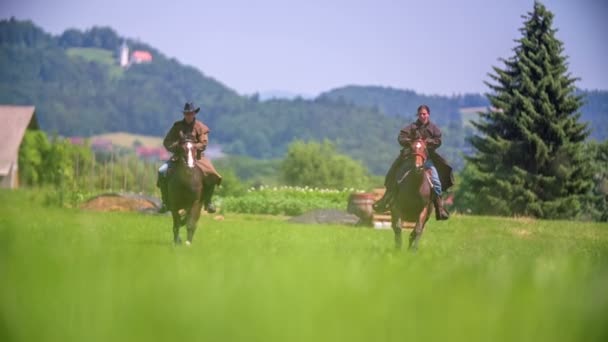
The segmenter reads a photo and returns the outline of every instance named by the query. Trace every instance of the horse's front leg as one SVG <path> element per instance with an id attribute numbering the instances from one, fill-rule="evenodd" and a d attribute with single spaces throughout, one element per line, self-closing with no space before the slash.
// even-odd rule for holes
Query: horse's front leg
<path id="1" fill-rule="evenodd" d="M 199 219 L 202 207 L 202 201 L 197 200 L 192 206 L 188 213 L 187 226 L 187 239 L 186 243 L 189 245 L 192 243 L 195 232 L 197 228 L 197 223 Z"/>
<path id="2" fill-rule="evenodd" d="M 402 246 L 401 225 L 399 214 L 395 210 L 391 210 L 391 226 L 394 232 L 395 250 L 401 250 Z"/>
<path id="3" fill-rule="evenodd" d="M 410 236 L 409 245 L 409 249 L 412 251 L 416 251 L 418 248 L 418 244 L 424 230 L 425 224 L 428 219 L 430 211 L 430 206 L 425 206 L 419 215 L 416 222 L 415 228 L 412 232 Z"/>
<path id="4" fill-rule="evenodd" d="M 178 210 L 172 210 L 173 227 L 174 243 L 177 244 L 181 244 L 181 240 L 179 236 L 179 229 L 182 224 L 181 222 L 181 218 Z"/>

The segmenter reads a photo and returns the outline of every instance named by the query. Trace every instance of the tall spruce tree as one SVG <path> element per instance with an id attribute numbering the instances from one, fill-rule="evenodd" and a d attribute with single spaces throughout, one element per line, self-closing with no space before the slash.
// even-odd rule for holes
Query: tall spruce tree
<path id="1" fill-rule="evenodd" d="M 553 14 L 539 2 L 535 2 L 533 11 L 524 16 L 524 27 L 520 29 L 523 35 L 514 49 L 515 55 L 507 60 L 500 59 L 505 64 L 504 69 L 493 67 L 495 74 L 488 74 L 496 84 L 486 83 L 492 91 L 487 95 L 493 107 L 487 113 L 480 113 L 481 117 L 474 125 L 481 134 L 473 136 L 470 141 L 476 150 L 475 154 L 467 159 L 469 164 L 463 175 L 463 191 L 469 191 L 464 197 L 475 212 L 483 214 L 522 215 L 543 218 L 573 218 L 579 216 L 586 197 L 593 185 L 590 163 L 583 151 L 584 141 L 589 134 L 587 125 L 579 122 L 582 99 L 574 94 L 576 78 L 572 77 L 568 71 L 563 45 L 555 36 L 556 29 L 552 28 Z"/>

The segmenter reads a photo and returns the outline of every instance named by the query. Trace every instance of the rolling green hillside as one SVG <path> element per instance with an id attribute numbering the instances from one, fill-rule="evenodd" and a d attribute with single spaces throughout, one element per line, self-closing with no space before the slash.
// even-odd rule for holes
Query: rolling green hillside
<path id="1" fill-rule="evenodd" d="M 431 106 L 433 119 L 441 126 L 445 138 L 441 151 L 458 171 L 464 166 L 461 151 L 466 151 L 465 137 L 469 133 L 463 126 L 459 108 L 484 105 L 487 101 L 478 94 L 447 97 L 421 95 L 411 91 L 390 88 L 349 86 L 328 91 L 312 101 L 304 99 L 260 101 L 258 96 L 241 96 L 227 86 L 191 66 L 187 66 L 144 43 L 119 36 L 112 28 L 97 27 L 84 31 L 70 29 L 58 36 L 52 36 L 30 21 L 0 20 L 0 103 L 35 105 L 41 128 L 48 132 L 68 136 L 87 136 L 117 132 L 162 137 L 174 121 L 180 119 L 180 109 L 184 102 L 194 100 L 203 107 L 198 117 L 212 128 L 211 141 L 221 145 L 225 153 L 263 159 L 274 159 L 283 157 L 289 144 L 297 139 L 319 141 L 325 139 L 333 141 L 340 151 L 362 161 L 373 174 L 383 175 L 400 149 L 395 140 L 400 127 L 412 120 L 416 107 L 423 102 Z M 592 138 L 604 141 L 608 135 L 607 94 L 602 91 L 583 93 L 589 97 L 581 119 L 591 122 Z M 123 40 L 133 49 L 149 51 L 153 57 L 153 63 L 134 65 L 124 70 L 118 66 L 117 55 Z"/>
<path id="2" fill-rule="evenodd" d="M 70 48 L 66 50 L 67 55 L 71 58 L 81 58 L 88 62 L 99 63 L 97 64 L 107 65 L 110 79 L 115 79 L 120 78 L 123 74 L 123 70 L 118 66 L 116 62 L 117 58 L 114 55 L 112 51 L 98 48 Z"/>
<path id="3" fill-rule="evenodd" d="M 70 29 L 58 37 L 50 36 L 30 22 L 11 20 L 0 22 L 0 94 L 0 103 L 35 104 L 41 126 L 44 130 L 70 136 L 76 135 L 85 136 L 114 132 L 124 132 L 153 136 L 164 136 L 173 122 L 181 117 L 180 110 L 185 101 L 194 100 L 203 107 L 198 116 L 212 129 L 211 142 L 221 144 L 225 152 L 260 158 L 278 158 L 283 156 L 289 143 L 296 139 L 311 140 L 331 139 L 342 151 L 363 161 L 375 173 L 383 173 L 398 149 L 395 143 L 399 123 L 377 111 L 351 105 L 339 104 L 331 101 L 277 100 L 262 102 L 256 97 L 240 96 L 227 87 L 197 70 L 165 57 L 162 53 L 147 45 L 127 39 L 130 48 L 149 51 L 153 57 L 152 63 L 133 65 L 123 71 L 121 77 L 116 77 L 115 66 L 111 66 L 111 56 L 115 56 L 123 39 L 109 28 L 94 28 L 85 32 Z M 365 141 L 360 138 L 363 131 L 367 135 Z"/>
<path id="4" fill-rule="evenodd" d="M 334 89 L 320 95 L 322 97 L 328 98 L 336 101 L 353 103 L 361 106 L 377 108 L 387 115 L 400 118 L 404 122 L 410 121 L 416 119 L 416 110 L 419 105 L 426 104 L 431 108 L 431 116 L 433 120 L 442 125 L 447 125 L 451 121 L 461 121 L 459 113 L 459 108 L 463 107 L 480 106 L 485 106 L 489 103 L 483 96 L 475 94 L 448 97 L 446 96 L 429 96 L 417 93 L 411 90 L 404 90 L 387 87 L 363 86 L 348 86 L 340 88 Z"/>
<path id="5" fill-rule="evenodd" d="M 445 222 L 430 221 L 418 254 L 392 251 L 392 231 L 323 225 L 311 226 L 287 223 L 279 217 L 228 215 L 222 221 L 203 215 L 192 247 L 174 247 L 171 242 L 170 217 L 125 213 L 102 213 L 42 207 L 34 192 L 0 191 L 0 201 L 12 205 L 0 207 L 0 339 L 7 341 L 147 341 L 155 340 L 264 341 L 393 341 L 414 340 L 437 341 L 603 341 L 608 337 L 605 322 L 608 311 L 606 288 L 608 277 L 608 228 L 607 224 L 457 216 Z"/>

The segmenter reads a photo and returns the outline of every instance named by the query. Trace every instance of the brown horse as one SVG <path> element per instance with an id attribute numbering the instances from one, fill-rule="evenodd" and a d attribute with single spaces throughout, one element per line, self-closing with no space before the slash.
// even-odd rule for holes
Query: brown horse
<path id="1" fill-rule="evenodd" d="M 186 244 L 191 245 L 203 203 L 203 173 L 196 165 L 196 159 L 198 156 L 198 151 L 195 146 L 195 141 L 192 136 L 180 134 L 180 139 L 175 150 L 175 154 L 176 160 L 173 164 L 168 176 L 168 196 L 169 200 L 168 207 L 172 214 L 173 224 L 174 242 L 180 245 L 179 228 L 185 224 L 187 227 L 187 239 Z M 180 215 L 180 210 L 185 210 L 185 216 Z"/>
<path id="2" fill-rule="evenodd" d="M 432 187 L 430 181 L 430 171 L 424 169 L 424 164 L 428 156 L 425 140 L 421 139 L 416 139 L 411 142 L 410 148 L 411 154 L 405 161 L 402 168 L 398 174 L 396 195 L 391 207 L 391 218 L 395 241 L 395 248 L 401 249 L 402 241 L 400 220 L 411 222 L 415 221 L 416 225 L 409 238 L 409 247 L 412 251 L 417 249 L 419 240 L 423 232 L 425 224 L 429 219 L 432 209 Z"/>

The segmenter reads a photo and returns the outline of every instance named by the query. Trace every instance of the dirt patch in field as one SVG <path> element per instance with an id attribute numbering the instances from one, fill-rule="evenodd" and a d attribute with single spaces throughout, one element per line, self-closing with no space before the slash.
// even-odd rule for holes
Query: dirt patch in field
<path id="1" fill-rule="evenodd" d="M 331 224 L 354 225 L 359 221 L 358 217 L 345 211 L 333 209 L 317 209 L 292 218 L 287 221 L 289 222 L 307 224 Z"/>
<path id="2" fill-rule="evenodd" d="M 526 224 L 531 224 L 537 221 L 535 218 L 526 216 L 517 216 L 513 219 L 517 222 L 518 222 Z"/>
<path id="3" fill-rule="evenodd" d="M 515 229 L 514 231 L 513 229 L 513 234 L 518 237 L 521 238 L 529 238 L 532 233 L 528 230 L 524 229 Z"/>
<path id="4" fill-rule="evenodd" d="M 109 194 L 105 194 L 94 197 L 81 205 L 81 208 L 86 210 L 103 211 L 112 211 L 125 212 L 129 211 L 146 212 L 152 213 L 158 211 L 159 204 L 157 199 L 145 196 L 128 194 L 118 194 L 113 193 Z"/>

